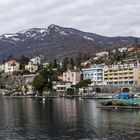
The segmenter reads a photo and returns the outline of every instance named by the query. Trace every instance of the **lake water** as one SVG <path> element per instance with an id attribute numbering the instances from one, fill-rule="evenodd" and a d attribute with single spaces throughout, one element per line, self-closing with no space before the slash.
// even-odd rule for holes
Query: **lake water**
<path id="1" fill-rule="evenodd" d="M 0 140 L 140 140 L 140 111 L 128 110 L 123 111 L 117 110 L 103 110 L 97 108 L 98 101 L 90 99 L 83 100 L 81 99 L 48 99 L 44 102 L 40 99 L 37 100 L 33 99 L 4 99 L 0 96 Z"/>

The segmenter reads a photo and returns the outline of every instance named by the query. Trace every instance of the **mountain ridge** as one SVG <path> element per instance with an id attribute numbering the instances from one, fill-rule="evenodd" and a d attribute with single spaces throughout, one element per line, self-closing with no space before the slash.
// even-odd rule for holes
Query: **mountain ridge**
<path id="1" fill-rule="evenodd" d="M 21 55 L 25 55 L 29 57 L 32 57 L 36 55 L 43 55 L 49 60 L 51 60 L 56 58 L 60 59 L 66 56 L 76 57 L 74 56 L 76 56 L 78 52 L 85 53 L 89 53 L 93 54 L 98 51 L 105 50 L 109 48 L 111 48 L 126 47 L 135 43 L 135 41 L 136 37 L 129 36 L 125 37 L 126 36 L 109 37 L 87 32 L 81 31 L 77 29 L 71 28 L 67 28 L 52 24 L 45 28 L 33 28 L 25 30 L 20 31 L 16 33 L 0 35 L 0 58 L 3 59 L 7 56 L 11 54 L 13 54 L 13 56 L 18 57 Z M 137 38 L 138 42 L 140 42 L 140 38 Z"/>

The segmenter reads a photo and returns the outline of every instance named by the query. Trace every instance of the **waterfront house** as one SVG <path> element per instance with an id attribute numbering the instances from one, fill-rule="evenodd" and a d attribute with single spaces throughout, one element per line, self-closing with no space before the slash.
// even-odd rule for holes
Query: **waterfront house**
<path id="1" fill-rule="evenodd" d="M 81 80 L 81 72 L 78 70 L 72 70 L 68 69 L 67 71 L 63 73 L 63 81 L 70 82 L 72 82 L 73 86 L 74 85 L 80 82 Z"/>
<path id="2" fill-rule="evenodd" d="M 15 60 L 8 60 L 10 61 L 6 61 L 4 64 L 4 72 L 6 73 L 10 73 L 8 74 L 19 71 L 20 69 L 20 63 L 19 63 Z"/>
<path id="3" fill-rule="evenodd" d="M 82 69 L 83 74 L 83 78 L 84 80 L 89 79 L 91 79 L 92 83 L 92 85 L 103 85 L 103 69 L 105 66 L 105 64 L 100 64 L 98 65 L 94 65 L 90 68 Z"/>
<path id="4" fill-rule="evenodd" d="M 140 85 L 140 68 L 137 66 L 133 64 L 121 64 L 119 65 L 115 65 L 109 66 L 105 68 L 104 69 L 103 74 L 104 80 L 104 84 L 107 85 Z"/>
<path id="5" fill-rule="evenodd" d="M 58 92 L 66 92 L 67 90 L 67 89 L 71 88 L 72 82 L 58 81 L 56 82 L 55 80 L 53 83 L 53 89 L 57 91 Z"/>

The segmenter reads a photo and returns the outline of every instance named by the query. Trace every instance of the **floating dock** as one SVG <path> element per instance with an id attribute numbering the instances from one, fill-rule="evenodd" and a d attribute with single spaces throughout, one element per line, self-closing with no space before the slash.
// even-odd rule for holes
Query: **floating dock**
<path id="1" fill-rule="evenodd" d="M 97 106 L 97 108 L 106 109 L 139 109 L 140 111 L 140 106 Z"/>

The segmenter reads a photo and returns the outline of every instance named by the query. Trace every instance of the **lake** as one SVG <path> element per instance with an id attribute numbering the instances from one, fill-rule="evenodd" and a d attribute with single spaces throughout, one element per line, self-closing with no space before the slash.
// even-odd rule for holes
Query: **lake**
<path id="1" fill-rule="evenodd" d="M 0 140 L 140 140 L 140 111 L 128 110 L 104 110 L 97 108 L 98 103 L 99 101 L 91 99 L 65 99 L 61 98 L 51 99 L 46 99 L 45 102 L 40 99 L 35 100 L 30 98 L 28 99 L 4 99 L 0 96 Z"/>

